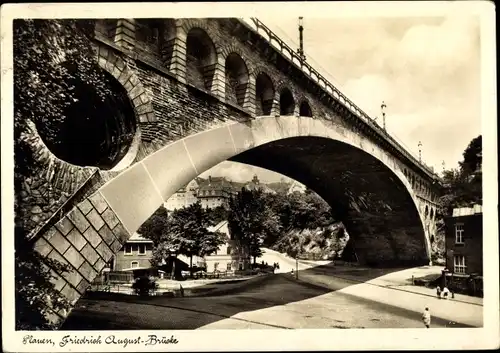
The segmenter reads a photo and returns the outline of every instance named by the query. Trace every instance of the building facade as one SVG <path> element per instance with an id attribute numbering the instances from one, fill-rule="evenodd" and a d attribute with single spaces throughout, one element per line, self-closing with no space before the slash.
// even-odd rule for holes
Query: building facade
<path id="1" fill-rule="evenodd" d="M 153 247 L 153 242 L 150 240 L 143 237 L 139 233 L 134 233 L 126 243 L 110 261 L 107 266 L 109 271 L 132 271 L 140 269 L 147 269 L 151 268 L 151 262 Z"/>
<path id="2" fill-rule="evenodd" d="M 476 205 L 471 208 L 458 208 L 453 210 L 452 216 L 445 219 L 446 229 L 445 245 L 446 247 L 446 267 L 448 271 L 454 275 L 462 276 L 477 275 L 482 276 L 483 270 L 483 231 L 482 220 L 483 218 L 481 206 Z"/>
<path id="3" fill-rule="evenodd" d="M 201 204 L 202 208 L 215 208 L 221 206 L 228 207 L 231 196 L 236 194 L 237 190 L 232 182 L 223 177 L 213 177 L 209 176 L 208 180 L 203 183 L 201 183 L 198 190 L 197 197 Z"/>
<path id="4" fill-rule="evenodd" d="M 213 227 L 208 228 L 209 231 L 217 231 L 226 234 L 227 238 L 227 242 L 219 247 L 215 253 L 205 256 L 206 268 L 207 272 L 220 272 L 240 270 L 245 270 L 249 268 L 251 263 L 251 260 L 249 255 L 237 247 L 234 241 L 231 237 L 228 227 L 228 221 L 223 221 Z"/>
<path id="5" fill-rule="evenodd" d="M 199 186 L 197 181 L 199 180 L 195 179 L 190 182 L 184 187 L 180 189 L 169 198 L 164 204 L 164 206 L 167 210 L 172 211 L 176 209 L 179 209 L 190 206 L 198 201 L 197 195 Z"/>

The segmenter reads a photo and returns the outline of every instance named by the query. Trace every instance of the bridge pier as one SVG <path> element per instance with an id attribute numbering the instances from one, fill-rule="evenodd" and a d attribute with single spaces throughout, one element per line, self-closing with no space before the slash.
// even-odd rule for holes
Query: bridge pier
<path id="1" fill-rule="evenodd" d="M 72 306 L 85 292 L 90 284 L 101 271 L 114 254 L 119 250 L 130 236 L 129 232 L 125 228 L 99 191 L 98 191 L 76 205 L 71 211 L 52 226 L 36 240 L 34 249 L 40 254 L 68 267 L 69 271 L 58 271 L 52 268 L 51 271 L 54 277 L 52 283 L 67 299 Z M 48 301 L 48 316 L 53 323 L 62 322 L 69 313 L 64 311 L 55 312 L 51 310 L 50 301 Z"/>

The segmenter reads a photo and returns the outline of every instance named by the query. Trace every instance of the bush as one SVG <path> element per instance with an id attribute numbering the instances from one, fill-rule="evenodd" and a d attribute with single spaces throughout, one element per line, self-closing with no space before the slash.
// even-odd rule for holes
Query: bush
<path id="1" fill-rule="evenodd" d="M 142 296 L 149 296 L 153 294 L 158 288 L 158 284 L 155 282 L 157 281 L 146 276 L 143 276 L 136 279 L 132 286 L 132 288 L 137 295 Z"/>

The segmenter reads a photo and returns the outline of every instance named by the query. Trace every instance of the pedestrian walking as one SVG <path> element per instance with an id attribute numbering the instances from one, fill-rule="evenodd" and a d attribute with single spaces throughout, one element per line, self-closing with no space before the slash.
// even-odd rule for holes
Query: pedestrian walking
<path id="1" fill-rule="evenodd" d="M 431 315 L 428 307 L 426 307 L 423 313 L 422 318 L 423 322 L 426 327 L 426 328 L 430 328 L 431 320 Z"/>
<path id="2" fill-rule="evenodd" d="M 440 286 L 437 286 L 436 291 L 438 299 L 441 299 L 441 290 Z"/>
<path id="3" fill-rule="evenodd" d="M 442 295 L 444 299 L 449 299 L 450 293 L 447 287 L 446 286 L 443 288 Z"/>

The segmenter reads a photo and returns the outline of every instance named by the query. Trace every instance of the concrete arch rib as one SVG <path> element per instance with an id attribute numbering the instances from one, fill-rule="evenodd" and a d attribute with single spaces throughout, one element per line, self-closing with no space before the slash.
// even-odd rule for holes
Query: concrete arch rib
<path id="1" fill-rule="evenodd" d="M 312 187 L 332 205 L 339 204 L 338 213 L 355 232 L 356 243 L 364 253 L 361 257 L 365 263 L 427 264 L 430 257 L 430 243 L 424 231 L 424 222 L 418 211 L 416 198 L 409 183 L 388 154 L 377 146 L 340 126 L 327 121 L 303 117 L 281 116 L 277 117 L 260 117 L 248 123 L 232 123 L 187 137 L 166 146 L 120 174 L 101 188 L 100 192 L 131 234 L 166 200 L 178 189 L 203 172 L 223 161 L 230 159 L 257 165 L 286 174 Z M 317 172 L 306 174 L 306 178 L 299 176 L 312 161 L 295 161 L 296 175 L 279 167 L 277 163 L 271 168 L 263 163 L 257 163 L 244 155 L 273 143 L 285 141 L 298 141 L 298 148 L 305 143 L 296 139 L 313 139 L 324 142 L 335 150 L 348 151 L 358 158 L 364 158 L 363 163 L 369 161 L 372 167 L 382 169 L 384 179 L 382 187 L 397 189 L 396 196 L 378 208 L 381 198 L 369 193 L 365 195 L 362 187 L 354 187 L 353 183 L 345 180 L 349 179 L 349 170 L 344 170 L 336 176 L 337 183 L 328 188 L 325 172 L 318 168 Z M 317 158 L 316 166 L 321 167 L 331 155 L 326 154 Z M 381 233 L 381 224 L 389 221 L 388 235 Z M 404 214 L 403 225 L 394 222 Z M 366 180 L 360 185 L 369 185 L 372 180 Z M 362 176 L 369 179 L 370 172 Z M 371 204 L 376 210 L 367 209 Z M 368 219 L 362 219 L 365 211 Z M 355 172 L 350 180 L 356 178 Z M 350 197 L 353 192 L 357 198 Z M 327 189 L 336 189 L 329 193 Z M 375 245 L 378 238 L 380 245 Z M 323 179 L 318 182 L 315 178 Z"/>

